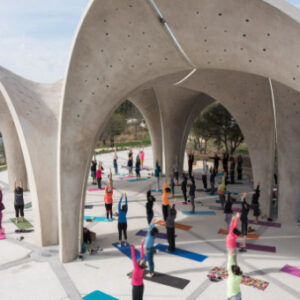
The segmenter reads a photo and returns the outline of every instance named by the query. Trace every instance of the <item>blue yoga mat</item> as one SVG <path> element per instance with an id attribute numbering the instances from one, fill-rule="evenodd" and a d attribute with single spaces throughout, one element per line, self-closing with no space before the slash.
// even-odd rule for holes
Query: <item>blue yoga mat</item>
<path id="1" fill-rule="evenodd" d="M 129 179 L 126 181 L 131 182 L 136 182 L 148 180 L 150 178 L 140 178 L 139 180 L 137 179 Z"/>
<path id="2" fill-rule="evenodd" d="M 183 211 L 181 212 L 185 215 L 215 215 L 217 214 L 213 211 L 194 211 L 196 212 L 188 211 Z"/>
<path id="3" fill-rule="evenodd" d="M 94 218 L 95 217 L 88 216 L 84 216 L 84 220 L 88 220 L 89 219 L 93 220 Z"/>
<path id="4" fill-rule="evenodd" d="M 157 235 L 156 233 L 156 238 L 165 239 L 167 239 L 167 234 L 163 233 L 158 233 Z M 141 236 L 145 236 L 147 235 L 147 231 L 141 230 L 139 230 L 136 234 L 136 235 Z M 176 235 L 175 236 L 176 238 Z"/>
<path id="5" fill-rule="evenodd" d="M 208 256 L 203 255 L 185 250 L 177 248 L 176 247 L 175 251 L 169 252 L 167 251 L 168 247 L 168 246 L 161 244 L 157 244 L 155 248 L 160 251 L 170 254 L 178 256 L 192 260 L 199 262 L 201 262 L 205 260 Z"/>
<path id="6" fill-rule="evenodd" d="M 107 218 L 106 220 L 106 217 L 98 216 L 99 217 L 94 216 L 90 217 L 92 216 L 84 216 L 84 220 L 90 219 L 94 222 L 106 222 Z M 110 220 L 109 218 L 109 222 L 111 222 L 111 218 Z M 112 219 L 113 221 L 114 219 L 114 218 Z"/>
<path id="7" fill-rule="evenodd" d="M 156 190 L 158 189 L 153 189 L 150 191 L 154 193 L 157 192 L 162 193 L 162 189 Z"/>
<path id="8" fill-rule="evenodd" d="M 132 259 L 131 254 L 131 250 L 130 246 L 122 246 L 120 247 L 118 243 L 113 243 L 112 245 L 116 248 L 122 253 L 128 257 L 130 259 Z M 140 253 L 135 247 L 135 255 L 137 261 L 140 257 Z M 146 261 L 146 256 L 145 259 Z"/>
<path id="9" fill-rule="evenodd" d="M 84 300 L 112 300 L 116 299 L 114 300 L 119 300 L 119 299 L 102 292 L 98 290 L 97 290 L 83 297 Z"/>

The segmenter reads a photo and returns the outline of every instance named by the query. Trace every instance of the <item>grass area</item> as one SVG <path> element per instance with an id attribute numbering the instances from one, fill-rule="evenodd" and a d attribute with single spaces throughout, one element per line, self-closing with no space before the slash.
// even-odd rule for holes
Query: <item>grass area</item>
<path id="1" fill-rule="evenodd" d="M 0 172 L 3 171 L 7 170 L 7 165 L 6 164 L 2 164 L 1 166 L 0 164 Z"/>
<path id="2" fill-rule="evenodd" d="M 245 155 L 249 155 L 248 147 L 245 145 L 241 145 L 236 149 L 236 153 L 240 152 Z"/>

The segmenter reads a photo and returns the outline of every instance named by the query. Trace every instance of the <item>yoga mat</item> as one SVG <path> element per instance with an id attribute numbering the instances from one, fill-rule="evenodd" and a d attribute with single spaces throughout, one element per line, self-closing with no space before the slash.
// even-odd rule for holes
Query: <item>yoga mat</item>
<path id="1" fill-rule="evenodd" d="M 122 253 L 130 259 L 132 259 L 131 254 L 131 250 L 130 246 L 119 246 L 119 243 L 113 243 L 112 245 L 116 248 Z M 140 253 L 135 247 L 135 255 L 137 261 L 140 257 Z M 145 254 L 145 261 L 146 259 L 146 252 Z"/>
<path id="2" fill-rule="evenodd" d="M 93 217 L 89 216 L 84 216 L 84 220 L 86 220 L 90 219 L 94 222 L 106 222 L 107 218 L 106 217 L 98 216 L 91 216 Z M 110 220 L 109 218 L 109 222 L 111 222 L 111 219 Z M 113 221 L 115 219 L 113 218 L 112 218 Z"/>
<path id="3" fill-rule="evenodd" d="M 28 220 L 24 219 L 24 222 L 22 222 L 16 223 L 16 219 L 14 218 L 12 218 L 10 219 L 12 223 L 13 223 L 20 229 L 24 229 L 33 228 L 33 226 Z"/>
<path id="4" fill-rule="evenodd" d="M 130 179 L 136 178 L 136 176 L 132 175 L 129 175 L 125 176 L 121 176 L 120 178 L 121 180 Z"/>
<path id="5" fill-rule="evenodd" d="M 90 219 L 91 220 L 93 221 L 94 217 L 88 216 L 84 216 L 84 220 L 86 221 Z"/>
<path id="6" fill-rule="evenodd" d="M 282 272 L 284 272 L 297 277 L 300 277 L 300 269 L 289 265 L 287 264 L 282 268 L 279 270 Z"/>
<path id="7" fill-rule="evenodd" d="M 32 202 L 29 202 L 25 204 L 24 207 L 26 209 L 28 209 L 32 207 Z"/>
<path id="8" fill-rule="evenodd" d="M 100 191 L 104 190 L 104 188 L 99 189 L 97 188 L 92 188 L 88 189 L 89 192 Z"/>
<path id="9" fill-rule="evenodd" d="M 138 182 L 147 180 L 150 178 L 141 177 L 143 178 L 137 179 L 129 179 L 126 181 L 131 182 Z"/>
<path id="10" fill-rule="evenodd" d="M 91 209 L 95 206 L 92 205 L 85 205 L 85 209 Z"/>
<path id="11" fill-rule="evenodd" d="M 262 291 L 263 291 L 268 287 L 269 283 L 269 282 L 264 281 L 256 279 L 246 275 L 244 275 L 243 274 L 241 283 L 247 286 L 250 286 L 258 289 Z M 228 277 L 228 273 L 226 269 L 217 267 L 215 267 L 209 272 L 212 273 L 213 273 L 225 279 Z"/>
<path id="12" fill-rule="evenodd" d="M 2 230 L 3 232 L 4 233 L 0 234 L 0 240 L 5 239 L 6 238 L 5 231 L 5 230 L 2 226 Z"/>
<path id="13" fill-rule="evenodd" d="M 268 222 L 260 221 L 257 223 L 256 224 L 254 220 L 248 220 L 248 224 L 256 225 L 267 226 L 272 227 L 276 227 L 280 228 L 281 226 L 281 224 L 280 223 Z"/>
<path id="14" fill-rule="evenodd" d="M 258 234 L 254 234 L 248 233 L 247 236 L 247 238 L 252 239 L 258 240 L 259 239 L 259 235 Z M 219 229 L 218 234 L 228 235 L 227 234 L 227 230 L 221 229 Z M 240 236 L 241 237 L 243 237 L 242 233 Z"/>
<path id="15" fill-rule="evenodd" d="M 242 204 L 242 202 L 238 200 L 239 201 L 234 201 L 233 204 Z M 220 200 L 216 200 L 216 203 L 221 203 Z"/>
<path id="16" fill-rule="evenodd" d="M 194 211 L 196 212 L 188 211 L 183 211 L 181 212 L 185 215 L 215 215 L 217 214 L 213 211 Z"/>
<path id="17" fill-rule="evenodd" d="M 97 290 L 83 297 L 84 300 L 112 300 L 116 299 L 114 300 L 119 300 L 119 299 L 102 292 L 98 290 Z"/>
<path id="18" fill-rule="evenodd" d="M 251 250 L 260 251 L 276 253 L 276 247 L 272 246 L 268 246 L 255 244 L 246 244 L 246 249 Z M 240 248 L 241 246 L 241 245 L 238 241 L 236 244 L 237 248 Z"/>
<path id="19" fill-rule="evenodd" d="M 158 233 L 157 235 L 156 233 L 156 238 L 165 239 L 167 239 L 167 234 L 163 233 Z M 139 230 L 136 234 L 136 235 L 141 236 L 145 236 L 147 235 L 147 231 L 141 230 Z M 176 234 L 175 237 L 177 236 Z"/>
<path id="20" fill-rule="evenodd" d="M 156 192 L 162 193 L 162 189 L 156 190 L 158 189 L 151 189 L 151 192 L 155 193 Z"/>
<path id="21" fill-rule="evenodd" d="M 241 212 L 243 210 L 240 208 L 232 208 L 232 211 L 235 212 Z"/>
<path id="22" fill-rule="evenodd" d="M 206 192 L 207 195 L 212 196 L 218 196 L 220 195 L 216 192 L 213 194 L 209 193 L 211 192 Z M 238 195 L 238 193 L 236 192 L 231 192 L 231 195 Z M 228 192 L 228 191 L 226 191 L 225 193 L 227 196 Z M 233 203 L 238 203 L 236 201 Z"/>
<path id="23" fill-rule="evenodd" d="M 183 230 L 189 230 L 193 227 L 191 226 L 182 224 L 176 223 L 175 224 L 175 228 Z M 161 226 L 165 226 L 165 222 L 162 220 L 160 220 L 155 223 Z"/>
<path id="24" fill-rule="evenodd" d="M 176 248 L 174 251 L 168 252 L 168 246 L 161 244 L 157 244 L 155 248 L 160 251 L 163 252 L 173 255 L 179 256 L 185 258 L 199 262 L 205 261 L 204 260 L 208 257 L 204 255 L 182 249 Z"/>
<path id="25" fill-rule="evenodd" d="M 145 276 L 146 273 L 147 275 L 147 272 L 145 272 L 144 275 L 144 280 L 145 280 L 161 284 L 167 286 L 179 289 L 183 289 L 188 285 L 190 281 L 182 278 L 169 275 L 156 272 L 154 276 L 150 278 Z"/>
<path id="26" fill-rule="evenodd" d="M 176 205 L 184 205 L 187 206 L 185 205 L 191 206 L 191 202 L 176 202 Z M 196 202 L 195 203 L 196 207 L 197 206 L 201 205 L 201 203 L 202 202 L 198 201 Z"/>
<path id="27" fill-rule="evenodd" d="M 209 206 L 209 209 L 215 210 L 219 210 L 223 211 L 222 207 L 218 206 Z"/>

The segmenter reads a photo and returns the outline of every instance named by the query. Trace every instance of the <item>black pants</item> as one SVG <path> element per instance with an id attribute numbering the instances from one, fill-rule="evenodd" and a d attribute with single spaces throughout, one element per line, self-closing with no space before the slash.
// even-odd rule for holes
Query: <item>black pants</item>
<path id="1" fill-rule="evenodd" d="M 231 184 L 235 183 L 234 182 L 235 177 L 234 179 L 235 175 L 235 174 L 234 170 L 231 170 L 230 172 Z"/>
<path id="2" fill-rule="evenodd" d="M 174 227 L 172 228 L 167 227 L 167 236 L 169 245 L 168 250 L 170 251 L 174 251 L 175 249 L 175 229 Z"/>
<path id="3" fill-rule="evenodd" d="M 143 300 L 144 286 L 144 285 L 137 286 L 133 285 L 132 288 L 132 300 Z"/>
<path id="4" fill-rule="evenodd" d="M 147 213 L 147 218 L 148 224 L 149 226 L 153 218 L 154 214 L 153 212 L 151 213 Z"/>
<path id="5" fill-rule="evenodd" d="M 98 189 L 101 189 L 101 182 L 102 178 L 97 178 Z"/>
<path id="6" fill-rule="evenodd" d="M 127 223 L 118 223 L 119 240 L 120 242 L 122 239 L 122 230 L 123 232 L 125 241 L 127 241 Z"/>
<path id="7" fill-rule="evenodd" d="M 164 221 L 166 221 L 168 214 L 168 209 L 169 205 L 162 205 L 162 210 Z"/>
<path id="8" fill-rule="evenodd" d="M 24 216 L 24 204 L 22 205 L 17 205 L 13 206 L 15 207 L 15 213 L 17 219 L 19 217 L 19 213 L 23 218 Z"/>
<path id="9" fill-rule="evenodd" d="M 140 169 L 136 168 L 136 176 L 138 180 L 140 177 Z"/>
<path id="10" fill-rule="evenodd" d="M 192 174 L 193 166 L 194 165 L 190 164 L 188 166 L 188 172 L 190 179 L 192 176 Z"/>
<path id="11" fill-rule="evenodd" d="M 187 199 L 186 190 L 182 190 L 183 195 L 184 197 L 184 201 L 187 202 Z"/>
<path id="12" fill-rule="evenodd" d="M 112 202 L 111 204 L 107 204 L 105 203 L 106 212 L 107 218 L 108 220 L 109 216 L 109 214 L 112 220 Z"/>
<path id="13" fill-rule="evenodd" d="M 242 168 L 238 168 L 237 170 L 238 176 L 238 180 L 242 180 Z"/>
<path id="14" fill-rule="evenodd" d="M 211 186 L 211 190 L 210 193 L 213 194 L 214 194 L 215 190 L 215 182 L 213 181 L 210 182 Z"/>
<path id="15" fill-rule="evenodd" d="M 202 175 L 202 178 L 204 189 L 207 190 L 207 175 Z"/>

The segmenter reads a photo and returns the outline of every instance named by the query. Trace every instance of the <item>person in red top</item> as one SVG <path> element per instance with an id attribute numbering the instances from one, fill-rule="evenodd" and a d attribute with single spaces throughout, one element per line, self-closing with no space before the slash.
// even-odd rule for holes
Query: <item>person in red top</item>
<path id="1" fill-rule="evenodd" d="M 145 260 L 144 257 L 144 239 L 142 239 L 141 244 L 141 258 L 140 258 L 136 261 L 134 245 L 131 245 L 131 253 L 133 265 L 132 277 L 131 281 L 132 287 L 132 299 L 135 300 L 142 300 L 144 291 L 143 278 L 144 269 L 145 269 L 147 265 Z"/>
<path id="2" fill-rule="evenodd" d="M 96 172 L 96 176 L 98 187 L 98 189 L 102 189 L 101 188 L 102 172 L 103 168 L 101 163 L 99 162 L 97 171 Z"/>
<path id="3" fill-rule="evenodd" d="M 109 214 L 112 221 L 112 213 L 113 193 L 113 188 L 111 182 L 109 181 L 106 186 L 105 188 L 105 192 L 104 199 L 106 211 L 107 221 L 109 220 Z"/>
<path id="4" fill-rule="evenodd" d="M 227 235 L 226 238 L 226 247 L 228 251 L 229 255 L 231 255 L 235 256 L 236 240 L 236 239 L 240 236 L 235 233 L 239 233 L 235 230 L 237 227 L 240 215 L 238 212 L 236 215 L 232 217 L 231 222 L 229 226 L 229 230 Z"/>

